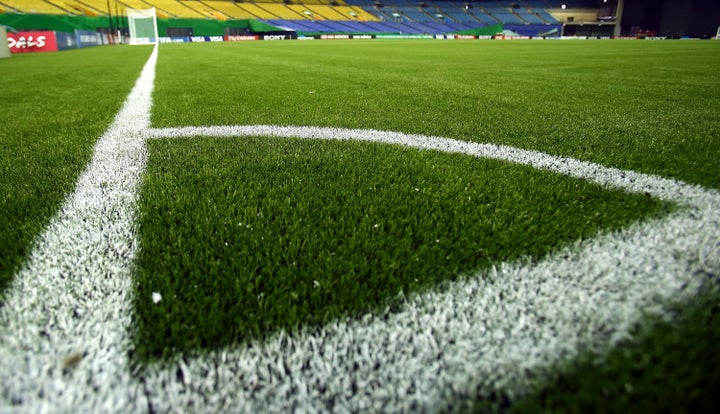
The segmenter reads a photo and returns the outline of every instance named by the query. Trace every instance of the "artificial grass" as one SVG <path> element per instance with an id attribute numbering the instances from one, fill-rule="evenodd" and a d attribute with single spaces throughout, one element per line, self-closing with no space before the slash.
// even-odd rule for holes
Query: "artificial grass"
<path id="1" fill-rule="evenodd" d="M 595 235 L 598 231 L 621 227 L 646 216 L 667 212 L 671 207 L 647 197 L 606 190 L 586 182 L 503 162 L 385 145 L 351 142 L 324 142 L 271 138 L 199 138 L 149 141 L 149 160 L 140 202 L 140 249 L 135 298 L 135 347 L 140 358 L 169 357 L 264 337 L 282 329 L 291 330 L 393 307 L 402 295 L 422 291 L 486 265 L 525 256 L 538 258 L 567 242 Z M 151 297 L 159 292 L 163 299 L 156 304 Z"/>
<path id="2" fill-rule="evenodd" d="M 382 42 L 338 42 L 217 45 L 205 48 L 174 45 L 166 49 L 158 67 L 159 80 L 152 121 L 158 126 L 239 124 L 319 125 L 392 130 L 505 144 L 593 161 L 608 165 L 666 176 L 718 189 L 720 172 L 712 166 L 720 154 L 719 119 L 714 113 L 720 94 L 713 72 L 720 58 L 717 42 L 480 42 Z M 593 375 L 604 359 L 566 361 L 565 381 L 549 382 L 536 399 L 531 398 L 516 405 L 521 412 L 596 410 L 637 411 L 646 406 L 637 398 L 627 405 L 623 384 L 614 380 L 627 374 Z M 667 331 L 662 329 L 650 333 L 657 343 L 652 359 L 662 368 L 649 374 L 642 387 L 645 396 L 660 395 L 678 379 L 682 390 L 689 389 L 682 384 L 712 384 L 713 361 L 714 341 L 689 339 L 676 348 L 673 340 L 664 341 Z M 673 389 L 673 397 L 653 407 L 675 411 L 699 406 L 694 402 L 712 401 L 714 389 L 698 386 L 687 399 Z M 644 364 L 637 362 L 651 342 L 640 342 L 628 359 L 607 355 L 610 372 L 621 364 L 626 372 L 645 372 Z M 697 312 L 672 325 L 681 331 L 702 322 L 703 317 Z M 175 349 L 144 349 L 145 353 L 168 354 L 197 346 L 181 340 Z M 492 398 L 478 403 L 477 407 L 512 408 Z M 598 396 L 595 380 L 616 391 Z M 708 324 L 707 337 L 717 336 L 717 325 Z M 181 68 L 197 64 L 202 70 L 189 73 Z M 684 359 L 686 350 L 702 357 Z M 231 335 L 219 342 L 243 340 Z M 344 311 L 345 316 L 368 308 Z M 376 302 L 368 307 L 383 308 Z M 230 71 L 227 66 L 244 68 Z M 567 385 L 579 381 L 583 386 Z"/>
<path id="3" fill-rule="evenodd" d="M 715 291 L 702 294 L 692 302 L 676 308 L 674 320 L 649 320 L 642 326 L 637 328 L 636 337 L 611 350 L 601 358 L 596 355 L 584 355 L 573 361 L 563 363 L 549 380 L 531 395 L 513 404 L 509 411 L 519 413 L 551 412 L 556 413 L 604 412 L 611 413 L 646 412 L 667 412 L 710 413 L 715 412 L 720 401 L 720 330 L 720 295 Z M 477 411 L 482 412 L 491 407 L 485 402 L 478 402 Z"/>
<path id="4" fill-rule="evenodd" d="M 109 125 L 131 88 L 150 52 L 148 47 L 103 47 L 55 53 L 13 55 L 10 59 L 0 59 L 0 78 L 2 82 L 3 109 L 0 113 L 0 222 L 0 297 L 29 251 L 33 240 L 57 210 L 67 194 L 73 190 L 76 179 L 91 157 L 93 145 Z"/>
<path id="5" fill-rule="evenodd" d="M 720 119 L 715 112 L 720 102 L 720 85 L 716 80 L 715 68 L 720 64 L 720 42 L 649 42 L 621 41 L 569 42 L 516 41 L 512 42 L 372 41 L 359 41 L 293 42 L 165 46 L 159 64 L 153 123 L 158 126 L 252 124 L 310 125 L 391 130 L 511 145 L 669 177 L 720 189 L 720 170 L 713 167 L 720 156 Z"/>
<path id="6" fill-rule="evenodd" d="M 577 44 L 467 42 L 375 42 L 302 44 L 298 42 L 215 45 L 161 45 L 159 90 L 154 111 L 157 126 L 230 123 L 270 123 L 372 127 L 505 143 L 673 177 L 718 189 L 718 170 L 714 167 L 718 152 L 717 84 L 712 73 L 717 65 L 717 42 L 584 42 Z M 0 117 L 0 190 L 4 196 L 0 211 L 2 263 L 21 263 L 33 238 L 57 208 L 90 155 L 91 145 L 116 112 L 136 75 L 129 76 L 124 93 L 117 74 L 137 61 L 137 74 L 150 49 L 133 47 L 113 57 L 99 58 L 109 50 L 98 48 L 58 54 L 15 56 L 0 62 L 6 111 Z M 670 345 L 653 354 L 668 374 L 678 367 L 700 373 L 690 380 L 694 383 L 713 380 L 713 360 L 714 342 L 692 339 L 681 348 Z M 58 102 L 70 100 L 65 91 L 80 90 L 86 95 L 64 108 L 56 118 Z M 566 397 L 571 408 L 574 387 L 562 397 L 562 385 L 548 385 L 541 400 L 557 388 L 557 401 Z M 82 156 L 66 149 L 66 140 L 83 135 Z M 78 70 L 53 74 L 48 82 L 44 81 L 49 64 Z M 563 410 L 561 403 L 530 403 L 530 409 Z M 620 394 L 610 393 L 594 403 L 611 406 L 610 398 L 622 398 L 622 385 L 614 384 Z M 692 325 L 705 317 L 698 313 L 677 326 Z M 103 85 L 95 97 L 86 86 L 89 82 Z M 670 385 L 658 383 L 654 394 L 663 394 Z M 682 348 L 701 356 L 684 360 Z M 63 62 L 77 52 L 82 58 L 72 64 Z M 0 284 L 6 284 L 13 272 L 2 264 L 6 277 Z M 94 126 L 98 133 L 91 137 L 81 134 Z M 43 118 L 36 119 L 34 107 L 43 108 Z M 623 363 L 632 366 L 637 358 L 627 358 Z M 717 324 L 708 324 L 716 338 Z M 95 117 L 106 124 L 93 125 Z M 591 379 L 585 393 L 592 393 Z M 625 376 L 611 373 L 608 378 Z M 641 345 L 636 356 L 644 354 Z"/>

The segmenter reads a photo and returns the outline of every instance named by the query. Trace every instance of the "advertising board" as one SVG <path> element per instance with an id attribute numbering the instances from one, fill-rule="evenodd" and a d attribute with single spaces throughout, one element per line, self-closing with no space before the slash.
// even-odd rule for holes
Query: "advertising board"
<path id="1" fill-rule="evenodd" d="M 58 47 L 55 32 L 49 31 L 24 31 L 20 32 L 12 32 L 7 34 L 9 50 L 13 53 L 44 52 L 57 51 Z"/>

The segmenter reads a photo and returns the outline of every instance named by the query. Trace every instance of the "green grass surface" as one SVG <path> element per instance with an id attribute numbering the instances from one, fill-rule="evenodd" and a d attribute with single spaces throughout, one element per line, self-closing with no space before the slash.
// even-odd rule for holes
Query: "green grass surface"
<path id="1" fill-rule="evenodd" d="M 293 139 L 193 139 L 152 141 L 141 203 L 141 251 L 135 304 L 137 329 L 136 348 L 141 356 L 159 356 L 220 346 L 304 325 L 326 322 L 391 306 L 399 292 L 413 293 L 498 261 L 527 256 L 538 257 L 566 242 L 592 236 L 600 229 L 617 228 L 646 215 L 666 211 L 669 207 L 646 197 L 605 190 L 582 181 L 503 162 L 384 145 L 350 142 L 317 142 Z M 150 300 L 153 292 L 160 292 L 164 299 L 157 305 Z"/>
<path id="2" fill-rule="evenodd" d="M 677 320 L 671 321 L 648 321 L 647 326 L 637 329 L 637 338 L 622 344 L 601 358 L 591 355 L 585 355 L 559 368 L 554 378 L 528 397 L 513 405 L 512 411 L 519 413 L 552 412 L 559 413 L 603 412 L 621 413 L 638 412 L 665 412 L 714 413 L 720 403 L 720 339 L 720 305 L 717 292 L 701 295 L 695 302 L 685 305 L 686 309 L 676 309 Z M 478 406 L 478 411 L 482 411 L 482 401 Z"/>
<path id="3" fill-rule="evenodd" d="M 164 49 L 158 68 L 159 79 L 152 122 L 158 126 L 239 124 L 317 125 L 392 130 L 506 144 L 674 178 L 719 189 L 720 171 L 715 165 L 720 156 L 720 120 L 715 109 L 720 102 L 720 88 L 713 70 L 720 62 L 720 45 L 716 42 L 514 42 L 387 42 L 339 42 L 214 45 L 207 47 L 173 45 Z M 602 410 L 628 412 L 651 407 L 663 410 L 685 409 L 713 398 L 712 371 L 716 366 L 717 324 L 703 325 L 703 311 L 680 311 L 679 320 L 669 325 L 655 324 L 637 329 L 643 334 L 637 342 L 601 358 L 586 356 L 567 362 L 558 379 L 516 407 L 523 412 Z M 198 159 L 212 158 L 195 151 L 190 143 L 154 143 L 151 164 L 172 163 L 178 150 Z M 444 271 L 481 265 L 480 260 L 466 266 L 461 262 L 429 273 L 422 282 L 431 286 Z M 681 390 L 651 406 L 646 403 L 676 383 L 693 392 L 685 398 Z M 202 345 L 205 334 L 163 344 L 180 349 Z M 336 309 L 342 312 L 360 312 L 394 298 L 392 294 L 358 308 Z M 208 248 L 210 266 L 225 253 L 222 246 Z M 181 183 L 182 174 L 167 180 L 185 193 L 196 186 Z M 155 326 L 180 332 L 189 327 L 166 320 Z M 629 385 L 639 392 L 629 399 L 624 381 L 629 375 L 639 380 Z M 501 251 L 493 260 L 528 252 L 520 248 Z M 209 206 L 234 202 L 223 193 L 215 195 Z M 241 340 L 239 331 L 221 333 L 221 341 Z M 205 172 L 225 183 L 220 186 L 230 192 L 232 179 Z M 403 290 L 423 289 L 412 281 L 398 284 Z M 501 401 L 479 402 L 481 407 L 504 407 Z M 263 325 L 250 320 L 244 329 L 262 330 Z M 214 224 L 211 231 L 228 235 L 229 230 Z M 199 66 L 197 73 L 184 70 L 190 64 Z M 155 347 L 145 351 L 160 354 L 168 351 Z M 516 214 L 529 213 L 524 207 L 513 207 Z M 532 191 L 551 192 L 553 184 Z M 199 210 L 212 211 L 198 199 Z M 563 221 L 549 221 L 548 226 L 562 226 Z M 387 239 L 388 245 L 402 244 L 395 239 Z M 214 141 L 193 144 L 212 147 Z M 594 214 L 607 212 L 587 206 Z M 460 242 L 450 248 L 462 250 Z M 288 326 L 294 318 L 284 316 Z M 144 317 L 158 317 L 149 311 Z M 687 351 L 699 357 L 687 358 Z M 562 243 L 563 235 L 552 241 Z"/>
<path id="4" fill-rule="evenodd" d="M 418 292 L 477 267 L 527 254 L 539 257 L 565 243 L 665 211 L 670 208 L 648 199 L 604 190 L 585 183 L 503 163 L 371 144 L 314 142 L 261 138 L 153 140 L 142 194 L 141 249 L 136 278 L 136 346 L 145 358 L 211 348 L 275 330 L 373 311 L 392 305 L 398 291 Z M 161 45 L 153 117 L 154 126 L 241 124 L 319 125 L 392 130 L 506 144 L 674 178 L 720 189 L 720 116 L 720 87 L 715 70 L 720 63 L 720 42 L 522 42 L 357 41 L 351 42 L 264 42 L 229 44 Z M 0 124 L 0 292 L 29 252 L 32 242 L 69 192 L 92 154 L 92 146 L 113 119 L 150 53 L 148 47 L 111 47 L 50 54 L 20 55 L 0 61 L 3 108 Z M 569 364 L 538 393 L 516 407 L 523 411 L 646 410 L 687 411 L 705 407 L 717 392 L 717 294 L 679 312 L 678 321 L 638 327 L 639 339 L 598 359 L 584 356 Z M 164 295 L 159 305 L 150 306 L 149 295 L 156 290 Z M 377 289 L 362 291 L 357 282 L 369 280 Z M 647 402 L 655 396 L 668 396 L 654 406 Z"/>
<path id="5" fill-rule="evenodd" d="M 657 42 L 613 41 L 585 42 L 446 42 L 434 41 L 410 41 L 287 42 L 202 45 L 167 45 L 158 66 L 158 76 L 163 80 L 157 86 L 153 123 L 159 126 L 236 124 L 320 125 L 391 130 L 505 144 L 537 150 L 675 178 L 720 189 L 720 169 L 715 167 L 720 156 L 720 118 L 717 114 L 720 90 L 715 69 L 720 63 L 720 42 Z"/>
<path id="6" fill-rule="evenodd" d="M 71 51 L 60 53 L 23 54 L 0 60 L 0 88 L 2 92 L 2 109 L 0 113 L 0 299 L 11 278 L 13 271 L 17 269 L 29 251 L 33 239 L 45 226 L 66 196 L 73 191 L 76 178 L 89 161 L 94 143 L 109 125 L 134 83 L 151 50 L 146 47 L 109 47 Z"/>

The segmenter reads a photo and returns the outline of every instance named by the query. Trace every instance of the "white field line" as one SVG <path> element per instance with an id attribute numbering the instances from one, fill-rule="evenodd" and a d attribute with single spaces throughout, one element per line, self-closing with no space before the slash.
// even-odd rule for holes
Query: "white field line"
<path id="1" fill-rule="evenodd" d="M 150 138 L 270 136 L 312 139 L 359 140 L 505 160 L 676 203 L 683 209 L 667 218 L 635 224 L 626 229 L 579 242 L 537 263 L 519 262 L 503 264 L 453 284 L 447 290 L 412 296 L 403 311 L 389 315 L 368 315 L 361 321 L 340 321 L 312 331 L 280 335 L 264 343 L 254 343 L 245 348 L 230 348 L 178 365 L 184 382 L 173 381 L 178 371 L 154 367 L 145 374 L 150 393 L 163 388 L 162 384 L 174 384 L 173 399 L 161 398 L 163 391 L 153 395 L 161 411 L 179 406 L 243 407 L 248 413 L 269 408 L 279 411 L 300 407 L 313 411 L 449 411 L 472 401 L 471 395 L 500 395 L 512 399 L 530 391 L 534 381 L 561 358 L 576 356 L 580 350 L 599 352 L 628 337 L 630 328 L 646 315 L 665 315 L 667 304 L 685 301 L 695 295 L 706 274 L 718 275 L 720 244 L 720 193 L 668 179 L 510 147 L 394 132 L 312 127 L 285 127 L 260 125 L 150 129 Z"/>
<path id="2" fill-rule="evenodd" d="M 127 354 L 132 344 L 127 332 L 131 323 L 132 268 L 137 248 L 135 217 L 140 178 L 146 162 L 145 135 L 150 124 L 151 94 L 153 87 L 157 54 L 155 49 L 123 106 L 110 127 L 97 142 L 92 160 L 78 181 L 76 189 L 37 240 L 27 265 L 15 276 L 0 312 L 0 412 L 15 406 L 22 412 L 90 412 L 102 409 L 109 410 L 120 402 L 124 404 L 135 397 L 138 385 L 126 382 L 120 387 L 116 380 L 129 378 Z"/>
<path id="3" fill-rule="evenodd" d="M 561 358 L 570 358 L 582 350 L 599 352 L 628 336 L 629 329 L 647 313 L 663 315 L 668 304 L 686 300 L 696 293 L 704 275 L 719 273 L 720 193 L 668 179 L 520 149 L 402 133 L 310 127 L 235 126 L 150 129 L 149 118 L 156 49 L 112 127 L 99 140 L 94 157 L 76 190 L 42 236 L 25 269 L 16 275 L 0 315 L 0 411 L 56 412 L 231 411 L 235 412 L 338 411 L 418 411 L 458 409 L 476 394 L 518 397 Z M 128 364 L 132 266 L 135 255 L 135 213 L 140 174 L 145 164 L 145 137 L 268 136 L 372 141 L 507 160 L 678 203 L 683 207 L 669 217 L 635 224 L 623 230 L 576 243 L 536 263 L 522 261 L 501 264 L 449 285 L 446 289 L 411 296 L 401 311 L 387 315 L 368 315 L 360 320 L 338 321 L 318 329 L 279 334 L 270 340 L 213 352 L 168 366 L 157 364 L 133 372 Z M 64 359 L 82 351 L 83 359 Z"/>

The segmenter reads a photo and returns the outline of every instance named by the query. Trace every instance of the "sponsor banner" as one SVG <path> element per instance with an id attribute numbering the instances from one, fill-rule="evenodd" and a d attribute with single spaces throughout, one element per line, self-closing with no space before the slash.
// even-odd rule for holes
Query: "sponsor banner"
<path id="1" fill-rule="evenodd" d="M 81 48 L 102 45 L 106 43 L 106 39 L 104 38 L 102 33 L 84 30 L 76 30 L 75 33 L 77 47 Z"/>
<path id="2" fill-rule="evenodd" d="M 432 35 L 413 35 L 407 34 L 409 35 L 397 34 L 390 34 L 386 35 L 382 34 L 379 34 L 375 37 L 378 39 L 432 39 L 436 38 Z"/>
<path id="3" fill-rule="evenodd" d="M 271 33 L 261 34 L 260 36 L 262 40 L 270 41 L 283 40 L 288 40 L 296 38 L 298 36 L 293 32 L 280 32 L 278 33 Z"/>
<path id="4" fill-rule="evenodd" d="M 21 32 L 7 33 L 9 50 L 13 53 L 44 52 L 54 51 L 58 51 L 55 32 L 47 31 L 25 31 Z"/>
<path id="5" fill-rule="evenodd" d="M 191 41 L 190 37 L 160 37 L 159 40 L 160 43 L 182 43 L 191 42 Z"/>
<path id="6" fill-rule="evenodd" d="M 255 35 L 232 35 L 228 36 L 225 36 L 224 40 L 227 41 L 231 42 L 242 41 L 250 41 L 259 40 L 259 36 Z"/>
<path id="7" fill-rule="evenodd" d="M 43 51 L 57 51 L 57 46 L 55 32 L 45 31 L 25 31 L 21 32 L 12 32 L 7 34 L 7 40 L 9 49 L 13 53 L 38 52 Z"/>
<path id="8" fill-rule="evenodd" d="M 262 35 L 262 39 L 265 40 L 269 41 L 280 40 L 288 40 L 290 37 L 287 35 L 283 35 Z"/>
<path id="9" fill-rule="evenodd" d="M 154 44 L 155 42 L 155 38 L 143 37 L 130 37 L 128 41 L 130 45 L 145 45 Z"/>
<path id="10" fill-rule="evenodd" d="M 76 36 L 73 34 L 61 32 L 55 32 L 56 42 L 57 46 L 57 50 L 62 51 L 62 50 L 75 49 L 78 47 Z"/>
<path id="11" fill-rule="evenodd" d="M 532 38 L 529 36 L 517 36 L 501 35 L 497 35 L 496 34 L 495 39 L 500 40 L 529 40 Z"/>
<path id="12" fill-rule="evenodd" d="M 612 37 L 606 36 L 563 36 L 559 39 L 564 40 L 608 40 L 613 39 Z M 635 39 L 633 38 L 626 38 L 629 39 Z"/>
<path id="13" fill-rule="evenodd" d="M 374 39 L 376 35 L 366 34 L 323 34 L 314 36 L 315 39 L 326 40 L 337 40 L 360 39 Z"/>
<path id="14" fill-rule="evenodd" d="M 322 35 L 319 35 L 319 39 L 326 40 L 346 40 L 351 38 L 350 35 L 346 34 L 326 34 Z"/>
<path id="15" fill-rule="evenodd" d="M 439 34 L 434 36 L 436 37 L 434 38 L 441 40 L 476 40 L 479 38 L 477 35 L 459 34 Z M 488 36 L 489 39 L 492 36 Z"/>
<path id="16" fill-rule="evenodd" d="M 223 36 L 191 36 L 190 39 L 191 42 L 222 42 L 224 41 Z"/>

